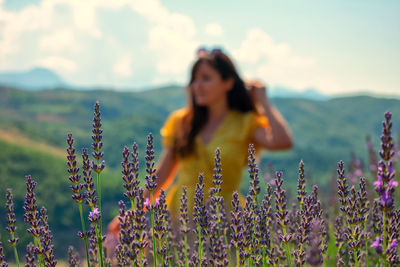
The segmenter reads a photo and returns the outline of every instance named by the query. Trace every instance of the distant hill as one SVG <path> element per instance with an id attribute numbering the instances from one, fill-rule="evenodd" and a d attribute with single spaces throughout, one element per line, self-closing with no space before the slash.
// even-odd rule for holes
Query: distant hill
<path id="1" fill-rule="evenodd" d="M 0 73 L 0 84 L 19 88 L 27 90 L 36 90 L 51 89 L 64 86 L 65 84 L 61 78 L 54 72 L 50 70 L 45 68 L 41 68 L 37 67 L 27 71 L 10 72 L 6 72 Z"/>
<path id="2" fill-rule="evenodd" d="M 319 101 L 323 101 L 328 100 L 332 97 L 330 97 L 321 93 L 314 89 L 308 89 L 304 91 L 299 92 L 294 90 L 282 87 L 273 87 L 272 89 L 268 91 L 269 96 L 272 98 L 299 98 L 312 100 Z"/>
<path id="3" fill-rule="evenodd" d="M 96 90 L 96 88 L 107 90 L 107 88 L 99 88 L 98 86 L 81 88 L 81 87 L 68 84 L 59 77 L 54 71 L 44 68 L 38 67 L 27 71 L 18 71 L 0 72 L 0 85 L 13 87 L 25 90 L 35 91 L 40 90 L 46 90 L 60 88 L 79 90 Z M 322 101 L 330 99 L 330 97 L 323 94 L 314 89 L 310 89 L 300 92 L 287 88 L 278 86 L 270 89 L 268 92 L 269 97 L 274 98 L 298 98 Z M 170 93 L 174 96 L 181 93 L 184 89 L 184 86 L 176 85 L 169 85 L 152 90 L 144 89 L 139 89 L 140 92 L 145 92 L 149 90 L 150 94 L 158 92 L 164 88 L 168 88 Z M 118 88 L 118 90 L 126 92 L 128 88 Z M 143 93 L 143 95 L 148 95 L 148 93 Z M 138 89 L 134 90 L 138 92 Z"/>

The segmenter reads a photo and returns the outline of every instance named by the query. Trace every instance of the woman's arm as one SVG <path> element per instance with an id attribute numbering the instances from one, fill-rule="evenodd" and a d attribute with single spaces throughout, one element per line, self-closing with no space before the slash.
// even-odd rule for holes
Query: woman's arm
<path id="1" fill-rule="evenodd" d="M 251 95 L 256 107 L 268 118 L 270 126 L 268 129 L 260 127 L 254 132 L 253 138 L 256 143 L 269 150 L 281 150 L 290 149 L 293 145 L 292 136 L 288 125 L 286 121 L 278 110 L 270 104 L 267 98 L 265 86 L 260 82 L 255 81 L 247 83 L 250 90 Z"/>
<path id="2" fill-rule="evenodd" d="M 179 165 L 173 152 L 173 148 L 164 149 L 158 162 L 156 166 L 156 175 L 158 179 L 156 180 L 157 186 L 153 195 L 153 200 L 159 196 L 161 189 L 166 190 L 172 183 L 174 179 Z M 144 198 L 150 198 L 150 193 L 146 190 L 144 194 Z"/>

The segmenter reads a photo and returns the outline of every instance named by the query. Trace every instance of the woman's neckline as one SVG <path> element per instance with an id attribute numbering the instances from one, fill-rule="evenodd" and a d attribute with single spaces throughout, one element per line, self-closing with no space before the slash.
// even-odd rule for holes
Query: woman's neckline
<path id="1" fill-rule="evenodd" d="M 201 136 L 200 132 L 197 136 L 198 139 L 201 144 L 206 147 L 213 143 L 226 122 L 232 113 L 232 110 L 228 110 L 224 117 L 223 117 L 219 123 L 219 124 L 211 135 L 211 136 L 207 142 L 205 142 Z"/>

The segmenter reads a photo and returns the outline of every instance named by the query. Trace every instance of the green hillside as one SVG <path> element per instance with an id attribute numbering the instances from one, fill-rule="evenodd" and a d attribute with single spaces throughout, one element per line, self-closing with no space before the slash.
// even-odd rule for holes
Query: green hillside
<path id="1" fill-rule="evenodd" d="M 154 134 L 156 157 L 160 154 L 160 139 L 159 130 L 169 113 L 173 110 L 183 106 L 185 102 L 184 89 L 172 86 L 143 92 L 132 93 L 100 90 L 94 91 L 75 91 L 62 89 L 32 92 L 4 87 L 0 87 L 0 195 L 5 196 L 6 188 L 12 187 L 15 196 L 18 222 L 23 223 L 22 208 L 25 192 L 25 175 L 30 174 L 38 183 L 37 192 L 39 205 L 45 205 L 48 210 L 50 223 L 56 239 L 56 252 L 60 255 L 64 255 L 67 245 L 78 242 L 76 232 L 79 228 L 78 210 L 71 199 L 65 158 L 66 138 L 68 132 L 72 132 L 78 152 L 84 147 L 90 147 L 93 107 L 96 100 L 100 101 L 104 134 L 104 147 L 106 166 L 102 187 L 106 188 L 104 201 L 105 221 L 108 222 L 116 212 L 118 199 L 123 199 L 120 166 L 122 149 L 125 144 L 131 146 L 135 140 L 139 145 L 142 171 L 146 139 L 149 132 Z M 337 162 L 342 159 L 346 162 L 350 157 L 351 151 L 366 161 L 365 136 L 371 134 L 377 151 L 384 111 L 390 110 L 393 114 L 393 133 L 400 131 L 400 100 L 358 96 L 356 97 L 337 98 L 327 101 L 313 101 L 301 99 L 272 99 L 272 103 L 280 110 L 289 123 L 293 133 L 295 145 L 290 152 L 264 153 L 260 165 L 264 170 L 271 162 L 275 170 L 283 170 L 285 178 L 292 189 L 296 187 L 298 161 L 303 158 L 307 174 L 312 173 L 313 181 L 326 186 L 328 178 L 334 175 Z M 0 232 L 3 243 L 7 236 L 4 229 L 5 221 L 4 209 L 0 209 Z M 248 189 L 248 180 L 243 180 L 243 190 Z M 18 236 L 24 236 L 24 232 L 20 226 Z"/>

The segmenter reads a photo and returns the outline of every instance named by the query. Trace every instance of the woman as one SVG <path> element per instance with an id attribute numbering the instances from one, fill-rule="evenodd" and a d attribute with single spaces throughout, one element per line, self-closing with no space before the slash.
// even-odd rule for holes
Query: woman
<path id="1" fill-rule="evenodd" d="M 219 49 L 215 49 L 210 52 L 203 48 L 198 50 L 198 58 L 192 67 L 190 83 L 187 87 L 188 103 L 186 107 L 172 113 L 161 130 L 162 140 L 164 149 L 157 166 L 157 187 L 154 198 L 158 195 L 160 189 L 165 190 L 167 195 L 167 205 L 173 220 L 178 219 L 182 186 L 186 186 L 190 213 L 192 212 L 194 191 L 200 173 L 204 173 L 205 193 L 206 198 L 212 185 L 215 152 L 218 146 L 221 152 L 222 173 L 223 181 L 221 192 L 225 203 L 230 203 L 233 191 L 238 190 L 242 176 L 242 171 L 247 162 L 249 144 L 253 143 L 258 151 L 261 147 L 272 151 L 292 148 L 292 140 L 290 131 L 286 122 L 279 112 L 270 104 L 266 96 L 266 89 L 262 83 L 254 81 L 245 84 L 238 74 L 231 60 Z M 118 221 L 114 221 L 109 228 L 112 232 L 119 232 Z M 144 196 L 149 197 L 148 191 Z"/>

